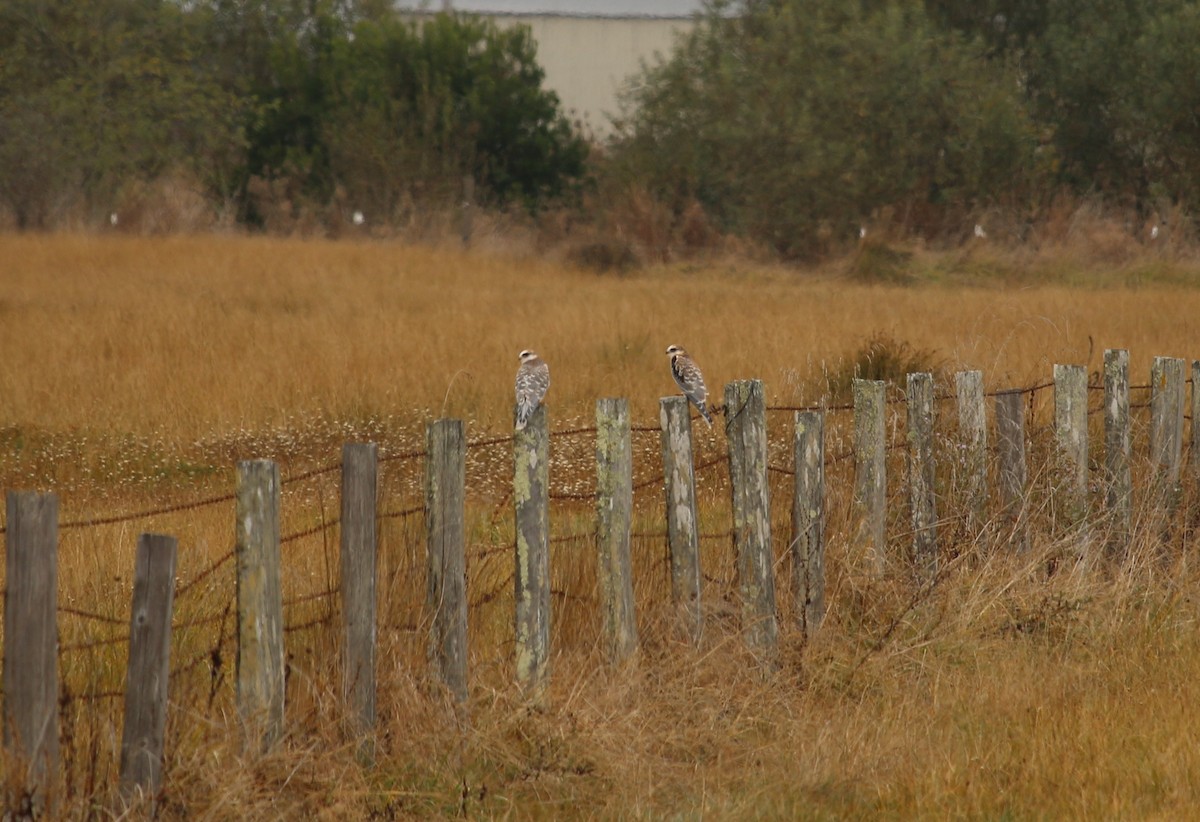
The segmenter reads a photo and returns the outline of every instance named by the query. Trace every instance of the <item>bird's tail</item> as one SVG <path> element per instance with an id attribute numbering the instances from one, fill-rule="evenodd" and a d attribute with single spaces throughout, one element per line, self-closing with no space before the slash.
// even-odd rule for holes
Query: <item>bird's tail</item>
<path id="1" fill-rule="evenodd" d="M 701 402 L 699 409 L 707 424 L 711 427 L 713 426 L 713 419 L 710 411 L 707 405 Z"/>

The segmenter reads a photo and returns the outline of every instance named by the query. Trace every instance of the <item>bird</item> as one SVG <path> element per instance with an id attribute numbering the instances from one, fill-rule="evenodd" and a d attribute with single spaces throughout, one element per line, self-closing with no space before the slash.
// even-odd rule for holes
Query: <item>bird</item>
<path id="1" fill-rule="evenodd" d="M 520 365 L 518 369 L 515 383 L 516 401 L 516 430 L 523 430 L 532 415 L 544 398 L 550 384 L 549 367 L 533 350 L 522 350 L 519 355 Z"/>
<path id="2" fill-rule="evenodd" d="M 701 371 L 685 349 L 676 345 L 671 345 L 665 351 L 670 357 L 672 375 L 676 383 L 686 396 L 698 409 L 710 427 L 713 423 L 711 414 L 706 404 L 707 392 Z"/>

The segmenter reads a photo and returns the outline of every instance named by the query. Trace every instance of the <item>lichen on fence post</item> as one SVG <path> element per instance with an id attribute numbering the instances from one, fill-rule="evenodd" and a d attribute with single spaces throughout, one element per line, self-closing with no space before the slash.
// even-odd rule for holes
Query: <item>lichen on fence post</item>
<path id="1" fill-rule="evenodd" d="M 935 577 L 937 570 L 937 518 L 935 492 L 935 465 L 933 453 L 933 376 L 928 373 L 907 374 L 907 422 L 910 522 L 913 534 L 912 559 L 914 572 L 920 581 L 930 581 Z"/>
<path id="2" fill-rule="evenodd" d="M 1184 360 L 1175 357 L 1154 357 L 1151 372 L 1151 416 L 1150 447 L 1151 461 L 1154 474 L 1152 493 L 1162 542 L 1168 541 L 1171 533 L 1171 524 L 1182 494 L 1181 481 L 1184 408 Z"/>
<path id="3" fill-rule="evenodd" d="M 1131 441 L 1129 395 L 1129 351 L 1122 349 L 1106 349 L 1104 356 L 1105 493 L 1105 511 L 1108 529 L 1105 551 L 1111 559 L 1121 559 L 1127 554 L 1131 539 L 1132 518 Z"/>
<path id="4" fill-rule="evenodd" d="M 548 534 L 549 439 L 545 406 L 539 406 L 530 417 L 525 427 L 515 432 L 514 441 L 515 575 L 515 669 L 517 682 L 534 697 L 539 697 L 548 677 L 550 621 L 551 617 Z"/>
<path id="5" fill-rule="evenodd" d="M 748 646 L 766 662 L 774 664 L 778 649 L 778 637 L 770 521 L 769 491 L 767 469 L 767 433 L 762 382 L 757 379 L 731 382 L 725 387 L 725 428 L 728 441 L 733 515 L 733 534 L 742 607 L 743 630 Z"/>
<path id="6" fill-rule="evenodd" d="M 875 578 L 882 578 L 886 571 L 886 536 L 885 532 L 886 496 L 885 382 L 855 379 L 853 383 L 855 477 L 853 499 L 855 546 L 861 554 L 865 553 L 868 570 Z"/>
<path id="7" fill-rule="evenodd" d="M 376 725 L 377 583 L 377 502 L 378 449 L 375 443 L 345 443 L 342 452 L 342 471 L 340 549 L 343 649 L 342 693 L 347 706 L 352 733 L 357 736 L 368 734 Z M 372 752 L 364 749 L 368 757 Z"/>
<path id="8" fill-rule="evenodd" d="M 144 533 L 139 536 L 136 549 L 130 623 L 130 639 L 125 690 L 125 707 L 120 759 L 121 795 L 131 800 L 140 792 L 143 797 L 154 797 L 160 788 L 167 708 L 171 629 L 177 557 L 177 540 L 172 536 Z"/>
<path id="9" fill-rule="evenodd" d="M 988 446 L 985 403 L 982 372 L 977 370 L 956 372 L 955 383 L 961 453 L 956 467 L 961 471 L 962 479 L 958 482 L 960 499 L 965 513 L 964 530 L 968 539 L 974 540 L 978 538 L 987 520 L 988 488 Z"/>
<path id="10" fill-rule="evenodd" d="M 619 663 L 629 659 L 637 650 L 638 640 L 633 591 L 630 551 L 632 521 L 632 453 L 630 419 L 627 400 L 623 398 L 607 398 L 596 401 L 597 523 L 598 577 L 602 617 L 610 661 Z"/>
<path id="11" fill-rule="evenodd" d="M 795 471 L 791 525 L 792 535 L 790 546 L 794 607 L 800 629 L 806 638 L 812 637 L 820 627 L 825 615 L 824 460 L 824 411 L 800 411 L 795 413 L 793 450 Z"/>
<path id="12" fill-rule="evenodd" d="M 238 644 L 236 702 L 244 728 L 246 747 L 264 753 L 281 737 L 283 730 L 285 693 L 283 623 L 280 577 L 280 487 L 278 466 L 268 459 L 238 462 L 236 488 L 236 528 Z"/>
<path id="13" fill-rule="evenodd" d="M 1089 540 L 1088 515 L 1088 442 L 1087 407 L 1087 372 L 1085 366 L 1054 364 L 1055 435 L 1057 470 L 1055 480 L 1062 485 L 1054 489 L 1054 496 L 1059 500 L 1055 514 L 1062 518 L 1066 527 L 1076 531 L 1080 557 L 1087 555 Z"/>
<path id="14" fill-rule="evenodd" d="M 427 424 L 426 500 L 425 513 L 427 544 L 426 608 L 431 617 L 428 656 L 435 674 L 459 703 L 467 700 L 467 611 L 465 547 L 465 438 L 463 421 L 454 419 L 441 419 Z"/>
<path id="15" fill-rule="evenodd" d="M 999 473 L 998 480 L 1002 518 L 1009 536 L 1010 545 L 1017 551 L 1024 551 L 1030 546 L 1027 527 L 1026 494 L 1028 475 L 1025 436 L 1025 394 L 1018 389 L 998 393 L 996 397 L 996 417 Z"/>
<path id="16" fill-rule="evenodd" d="M 17 789 L 28 788 L 40 804 L 48 798 L 48 791 L 58 769 L 59 747 L 57 606 L 58 496 L 33 492 L 8 492 L 6 500 L 6 588 L 4 610 L 3 695 L 3 739 L 5 748 L 13 754 L 13 760 L 28 765 L 28 782 L 18 781 Z"/>
<path id="17" fill-rule="evenodd" d="M 701 604 L 701 577 L 699 561 L 697 509 L 695 495 L 695 475 L 688 399 L 683 396 L 671 396 L 660 399 L 660 418 L 668 539 L 670 555 L 673 602 L 679 610 L 684 629 L 693 645 L 700 642 L 703 623 Z"/>

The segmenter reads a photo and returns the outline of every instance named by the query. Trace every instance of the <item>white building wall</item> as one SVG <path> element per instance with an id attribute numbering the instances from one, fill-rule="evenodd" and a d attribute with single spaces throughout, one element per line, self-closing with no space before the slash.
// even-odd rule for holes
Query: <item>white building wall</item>
<path id="1" fill-rule="evenodd" d="M 584 134 L 600 139 L 612 134 L 611 119 L 619 114 L 618 93 L 630 76 L 638 73 L 643 62 L 652 65 L 669 54 L 677 36 L 695 25 L 690 18 L 612 18 L 548 16 L 503 15 L 492 18 L 500 26 L 521 24 L 529 26 L 537 47 L 537 59 L 545 71 L 544 85 L 558 94 L 564 111 L 572 122 L 578 122 Z"/>

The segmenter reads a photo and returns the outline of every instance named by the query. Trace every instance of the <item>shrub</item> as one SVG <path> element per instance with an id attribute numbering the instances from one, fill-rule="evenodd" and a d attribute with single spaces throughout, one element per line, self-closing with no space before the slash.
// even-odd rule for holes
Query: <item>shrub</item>
<path id="1" fill-rule="evenodd" d="M 901 216 L 914 204 L 932 203 L 965 211 L 1020 188 L 1035 168 L 1035 134 L 1018 95 L 1015 76 L 1002 62 L 988 61 L 979 43 L 938 28 L 918 6 L 900 1 L 866 5 L 791 1 L 738 5 L 736 17 L 723 5 L 713 6 L 667 62 L 649 70 L 629 95 L 613 158 L 621 173 L 640 180 L 679 213 L 694 198 L 721 227 L 767 243 L 788 257 L 812 256 L 830 241 L 849 240 L 868 217 L 888 207 Z"/>

